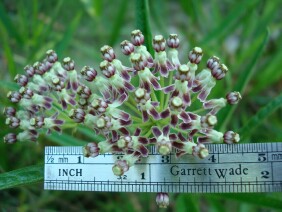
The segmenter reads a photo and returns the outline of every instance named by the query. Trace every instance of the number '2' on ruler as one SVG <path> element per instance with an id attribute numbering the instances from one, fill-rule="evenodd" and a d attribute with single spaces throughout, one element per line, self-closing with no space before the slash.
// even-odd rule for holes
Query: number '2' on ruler
<path id="1" fill-rule="evenodd" d="M 203 160 L 190 155 L 185 155 L 180 158 L 176 158 L 174 154 L 164 156 L 157 154 L 153 147 L 150 155 L 138 162 L 132 167 L 122 176 L 115 176 L 112 171 L 112 167 L 117 159 L 122 159 L 122 155 L 105 154 L 92 158 L 84 158 L 82 151 L 82 147 L 45 147 L 45 165 L 44 188 L 48 190 L 68 190 L 91 191 L 128 192 L 159 192 L 182 193 L 203 193 L 246 192 L 282 192 L 282 143 L 252 143 L 250 144 L 234 144 L 230 145 L 222 144 L 212 144 L 206 145 L 209 150 L 209 156 Z"/>

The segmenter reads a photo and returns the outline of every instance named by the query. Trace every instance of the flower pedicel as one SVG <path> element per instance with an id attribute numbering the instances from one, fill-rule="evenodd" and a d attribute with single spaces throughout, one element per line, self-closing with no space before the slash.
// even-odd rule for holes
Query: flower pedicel
<path id="1" fill-rule="evenodd" d="M 16 76 L 15 81 L 20 87 L 18 91 L 9 91 L 7 96 L 16 107 L 6 107 L 3 112 L 6 117 L 5 123 L 11 127 L 19 129 L 19 133 L 10 133 L 4 137 L 4 142 L 11 144 L 20 141 L 36 141 L 40 133 L 44 132 L 48 134 L 53 130 L 60 132 L 64 128 L 73 127 L 75 123 L 91 128 L 94 134 L 102 136 L 104 140 L 98 143 L 91 142 L 84 146 L 84 157 L 94 157 L 108 152 L 124 154 L 123 158 L 116 161 L 113 167 L 113 174 L 122 175 L 126 172 L 138 161 L 149 154 L 150 146 L 155 145 L 158 152 L 162 155 L 170 154 L 173 148 L 177 149 L 175 156 L 179 157 L 184 154 L 189 154 L 201 158 L 208 157 L 208 151 L 204 143 L 237 143 L 240 139 L 238 134 L 232 131 L 222 133 L 213 129 L 217 122 L 216 114 L 228 104 L 237 104 L 241 98 L 240 93 L 235 91 L 227 93 L 225 98 L 208 99 L 209 94 L 218 80 L 222 80 L 229 70 L 215 55 L 209 58 L 204 69 L 198 71 L 203 55 L 201 47 L 195 47 L 187 54 L 188 60 L 182 63 L 178 57 L 178 49 L 180 42 L 177 34 L 171 34 L 167 40 L 161 35 L 153 37 L 154 58 L 144 45 L 144 36 L 140 30 L 134 30 L 131 34 L 131 42 L 127 40 L 121 42 L 121 52 L 129 58 L 124 64 L 120 61 L 112 47 L 106 45 L 101 48 L 103 61 L 98 65 L 100 72 L 90 66 L 83 67 L 79 73 L 76 69 L 74 60 L 68 57 L 59 62 L 57 54 L 52 50 L 47 51 L 45 60 L 24 67 L 25 74 Z M 165 208 L 169 203 L 168 195 L 160 192 L 157 197 L 157 204 Z M 192 103 L 197 99 L 201 102 L 201 108 L 195 108 Z"/>

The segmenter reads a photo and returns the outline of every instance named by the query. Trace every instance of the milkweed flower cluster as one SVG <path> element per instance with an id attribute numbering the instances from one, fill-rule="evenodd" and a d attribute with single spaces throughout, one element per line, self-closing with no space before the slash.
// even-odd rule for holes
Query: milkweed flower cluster
<path id="1" fill-rule="evenodd" d="M 61 132 L 62 128 L 67 128 L 72 123 L 76 123 L 92 129 L 94 134 L 101 135 L 105 139 L 99 143 L 91 142 L 84 146 L 84 153 L 86 157 L 92 157 L 109 152 L 114 153 L 124 153 L 123 158 L 116 161 L 112 169 L 115 175 L 122 175 L 127 171 L 138 161 L 149 154 L 150 146 L 155 145 L 158 152 L 162 155 L 170 154 L 175 147 L 177 158 L 184 154 L 190 154 L 200 158 L 206 158 L 209 150 L 205 147 L 205 143 L 239 143 L 239 135 L 233 131 L 219 132 L 213 128 L 217 123 L 216 114 L 227 105 L 237 104 L 241 98 L 240 93 L 235 91 L 227 93 L 225 97 L 210 100 L 208 96 L 218 80 L 223 80 L 229 69 L 215 56 L 210 57 L 200 70 L 200 63 L 203 57 L 203 50 L 197 46 L 187 53 L 188 61 L 180 61 L 178 49 L 180 42 L 177 34 L 172 34 L 166 39 L 161 35 L 154 36 L 152 43 L 155 55 L 150 54 L 144 43 L 144 36 L 140 30 L 134 30 L 131 34 L 131 41 L 125 40 L 120 45 L 122 53 L 128 57 L 128 61 L 120 61 L 112 47 L 105 45 L 100 49 L 103 60 L 96 67 L 84 66 L 80 71 L 76 70 L 75 61 L 68 57 L 60 62 L 55 51 L 51 50 L 47 51 L 45 59 L 25 67 L 25 75 L 16 75 L 15 80 L 20 87 L 18 91 L 8 92 L 7 96 L 14 106 L 5 108 L 6 124 L 13 128 L 20 129 L 18 133 L 10 133 L 4 137 L 4 142 L 9 143 L 28 140 L 36 141 L 41 132 L 49 133 L 53 130 Z M 168 197 L 162 193 L 157 200 L 167 202 Z M 201 106 L 197 109 L 193 104 L 196 100 Z"/>

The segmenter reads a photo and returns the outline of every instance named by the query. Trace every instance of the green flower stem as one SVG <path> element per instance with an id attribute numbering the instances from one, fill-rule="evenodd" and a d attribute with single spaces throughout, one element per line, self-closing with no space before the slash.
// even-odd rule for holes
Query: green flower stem
<path id="1" fill-rule="evenodd" d="M 74 123 L 71 123 L 67 122 L 63 124 L 61 128 L 64 129 L 73 129 L 77 127 L 78 125 L 79 124 L 72 122 Z"/>
<path id="2" fill-rule="evenodd" d="M 131 115 L 131 119 L 135 122 L 143 123 L 141 122 L 143 122 L 141 118 Z"/>
<path id="3" fill-rule="evenodd" d="M 131 109 L 134 113 L 139 114 L 140 113 L 137 108 L 132 105 L 132 104 L 128 102 L 124 102 L 125 106 Z"/>
<path id="4" fill-rule="evenodd" d="M 194 114 L 200 113 L 204 111 L 206 111 L 206 109 L 202 108 L 200 108 L 200 109 L 192 111 L 192 113 L 196 113 Z"/>
<path id="5" fill-rule="evenodd" d="M 158 102 L 158 100 L 155 92 L 153 91 L 152 90 L 151 95 L 152 101 L 154 101 Z M 161 105 L 160 106 L 161 108 Z"/>
<path id="6" fill-rule="evenodd" d="M 152 133 L 151 128 L 148 128 L 148 130 L 146 134 L 145 135 L 146 138 L 150 138 L 149 137 Z"/>
<path id="7" fill-rule="evenodd" d="M 171 85 L 173 80 L 173 72 L 169 72 L 168 83 L 168 85 Z M 169 103 L 170 95 L 167 95 L 166 98 L 166 100 L 164 104 L 163 109 L 166 109 L 167 108 Z"/>
<path id="8" fill-rule="evenodd" d="M 183 130 L 173 127 L 172 128 L 172 129 L 178 132 L 185 134 L 187 134 L 187 131 Z"/>
<path id="9" fill-rule="evenodd" d="M 130 125 L 132 127 L 144 127 L 149 126 L 152 124 L 150 122 L 147 122 L 143 123 L 138 123 Z"/>
<path id="10" fill-rule="evenodd" d="M 165 96 L 164 92 L 161 92 L 160 97 L 160 106 L 161 112 L 164 108 L 165 104 Z M 160 77 L 160 84 L 163 89 L 165 83 L 164 82 L 164 77 Z"/>
<path id="11" fill-rule="evenodd" d="M 195 102 L 197 99 L 197 95 L 194 95 L 191 99 L 191 104 Z"/>

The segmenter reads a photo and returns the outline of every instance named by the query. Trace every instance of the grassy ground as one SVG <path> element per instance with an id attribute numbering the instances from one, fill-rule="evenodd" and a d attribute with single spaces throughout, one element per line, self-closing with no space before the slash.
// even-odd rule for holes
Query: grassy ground
<path id="1" fill-rule="evenodd" d="M 186 0 L 173 1 L 151 0 L 149 4 L 149 13 L 150 29 L 153 35 L 160 34 L 166 36 L 171 33 L 178 33 L 181 40 L 182 60 L 186 62 L 188 51 L 195 46 L 199 46 L 205 51 L 204 62 L 210 55 L 218 55 L 228 65 L 230 72 L 224 81 L 220 82 L 213 91 L 212 96 L 223 96 L 228 90 L 237 90 L 242 93 L 243 99 L 237 107 L 227 108 L 220 112 L 218 128 L 222 130 L 231 129 L 240 133 L 243 142 L 282 142 L 282 112 L 281 107 L 282 73 L 281 69 L 282 47 L 282 4 L 281 0 L 263 1 L 258 0 L 222 1 L 218 0 L 206 1 Z M 11 105 L 5 97 L 7 92 L 16 88 L 13 78 L 17 73 L 24 74 L 23 67 L 44 57 L 46 50 L 51 48 L 57 51 L 59 58 L 70 56 L 76 61 L 78 70 L 85 65 L 93 65 L 98 68 L 101 58 L 99 50 L 105 44 L 113 46 L 120 56 L 119 43 L 125 39 L 129 39 L 130 32 L 137 27 L 143 26 L 140 11 L 135 9 L 138 1 L 116 0 L 97 1 L 85 0 L 76 1 L 58 0 L 43 1 L 35 0 L 1 0 L 0 5 L 0 107 L 1 111 L 5 106 Z M 4 211 L 53 211 L 57 210 L 66 211 L 85 211 L 89 210 L 98 211 L 156 211 L 155 194 L 143 194 L 46 191 L 43 191 L 41 183 L 13 188 L 0 191 L 0 208 Z M 282 197 L 280 193 L 264 194 L 216 194 L 202 195 L 186 194 L 174 195 L 174 200 L 169 209 L 180 211 L 273 211 L 282 209 Z M 38 143 L 22 143 L 14 145 L 6 145 L 0 142 L 0 173 L 17 169 L 43 162 L 44 145 L 67 145 L 66 140 L 71 138 L 56 139 L 57 135 L 50 137 L 41 137 Z M 4 137 L 10 130 L 4 123 L 4 116 L 0 114 L 0 137 Z M 79 143 L 73 135 L 70 145 Z"/>

